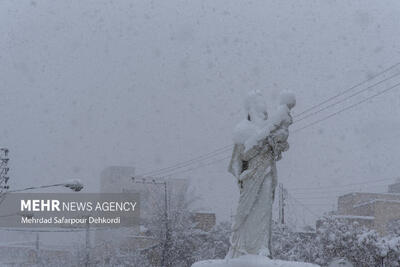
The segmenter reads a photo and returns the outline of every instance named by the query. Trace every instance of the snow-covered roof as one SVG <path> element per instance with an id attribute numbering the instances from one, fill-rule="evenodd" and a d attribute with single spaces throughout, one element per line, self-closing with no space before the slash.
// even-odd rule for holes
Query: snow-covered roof
<path id="1" fill-rule="evenodd" d="M 382 199 L 373 199 L 371 200 L 357 204 L 353 205 L 353 208 L 361 207 L 362 206 L 373 204 L 377 202 L 394 203 L 400 204 L 400 200 L 396 200 Z"/>
<path id="2" fill-rule="evenodd" d="M 35 250 L 35 245 L 33 242 L 30 244 L 14 244 L 4 243 L 0 243 L 0 250 L 5 249 L 14 249 L 23 248 Z M 40 245 L 40 250 L 43 251 L 52 251 L 67 252 L 69 251 L 68 248 L 57 246 L 56 247 L 47 245 Z"/>
<path id="3" fill-rule="evenodd" d="M 366 216 L 350 215 L 332 215 L 333 218 L 344 219 L 354 219 L 369 220 L 373 220 L 376 218 L 373 216 Z"/>
<path id="4" fill-rule="evenodd" d="M 399 197 L 400 200 L 400 194 L 398 193 L 380 193 L 364 192 L 352 192 L 350 193 L 349 193 L 339 196 L 339 198 L 342 197 L 358 195 L 368 195 L 385 196 L 392 196 Z"/>

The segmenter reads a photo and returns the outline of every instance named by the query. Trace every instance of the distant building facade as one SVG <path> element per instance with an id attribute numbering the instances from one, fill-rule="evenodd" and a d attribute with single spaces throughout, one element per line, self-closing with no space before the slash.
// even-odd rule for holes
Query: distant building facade
<path id="1" fill-rule="evenodd" d="M 375 230 L 382 235 L 387 234 L 394 223 L 400 222 L 400 182 L 398 182 L 389 186 L 388 193 L 351 193 L 338 197 L 338 209 L 334 217 L 358 222 L 362 225 Z"/>
<path id="2" fill-rule="evenodd" d="M 65 248 L 49 247 L 42 247 L 38 250 L 35 246 L 36 244 L 33 242 L 16 242 L 18 243 L 0 244 L 0 266 L 13 266 L 18 267 L 41 266 L 39 265 L 48 266 L 78 266 L 74 260 L 73 255 L 70 250 Z"/>
<path id="3" fill-rule="evenodd" d="M 202 230 L 205 231 L 210 231 L 216 224 L 216 217 L 215 213 L 204 213 L 196 212 L 198 213 L 194 213 L 194 219 L 197 228 Z"/>
<path id="4" fill-rule="evenodd" d="M 389 194 L 390 193 L 400 194 L 400 178 L 398 178 L 396 182 L 396 183 L 389 185 L 388 190 Z"/>
<path id="5" fill-rule="evenodd" d="M 100 266 L 109 264 L 112 260 L 113 254 L 115 257 L 115 249 L 119 249 L 125 253 L 131 253 L 136 250 L 148 250 L 161 242 L 145 235 L 146 227 L 145 221 L 151 216 L 155 206 L 163 207 L 164 199 L 164 186 L 161 182 L 166 182 L 168 197 L 178 194 L 187 192 L 189 185 L 187 179 L 170 179 L 166 180 L 154 179 L 159 184 L 151 184 L 152 178 L 143 178 L 135 175 L 135 168 L 127 166 L 109 166 L 101 172 L 100 185 L 100 193 L 140 193 L 140 213 L 141 219 L 145 222 L 140 226 L 135 226 L 130 229 L 118 229 L 106 231 L 96 231 L 95 237 L 96 249 L 92 251 L 93 259 L 99 259 L 95 263 Z M 207 231 L 211 230 L 216 224 L 216 217 L 214 213 L 193 213 L 194 219 L 198 228 Z M 157 262 L 160 260 L 158 255 L 154 255 L 151 260 Z M 142 182 L 151 182 L 144 184 Z"/>
<path id="6" fill-rule="evenodd" d="M 106 168 L 101 172 L 100 185 L 100 193 L 139 193 L 140 197 L 140 215 L 143 219 L 149 216 L 155 205 L 160 203 L 154 203 L 159 201 L 163 202 L 164 196 L 164 188 L 162 184 L 151 184 L 152 181 L 159 182 L 166 182 L 167 188 L 167 195 L 173 195 L 182 192 L 186 192 L 188 188 L 188 179 L 171 179 L 165 180 L 158 178 L 153 179 L 148 177 L 144 178 L 140 176 L 136 176 L 134 167 L 126 166 L 111 166 Z M 139 225 L 134 230 L 139 233 L 140 231 Z M 144 184 L 140 182 L 151 182 Z"/>

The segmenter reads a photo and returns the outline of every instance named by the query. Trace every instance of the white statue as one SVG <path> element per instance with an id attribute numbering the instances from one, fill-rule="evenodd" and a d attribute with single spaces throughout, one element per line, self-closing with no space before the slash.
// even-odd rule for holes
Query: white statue
<path id="1" fill-rule="evenodd" d="M 236 126 L 234 137 L 235 144 L 229 168 L 229 172 L 235 176 L 240 190 L 240 197 L 234 224 L 232 225 L 231 246 L 226 258 L 236 258 L 246 254 L 260 255 L 270 257 L 271 240 L 272 208 L 277 178 L 276 161 L 280 160 L 282 152 L 288 150 L 288 128 L 292 121 L 290 111 L 295 105 L 295 96 L 289 93 L 282 94 L 280 98 L 280 105 L 276 114 L 269 119 L 263 95 L 256 91 L 249 94 L 245 102 L 245 108 L 247 112 L 247 118 Z"/>

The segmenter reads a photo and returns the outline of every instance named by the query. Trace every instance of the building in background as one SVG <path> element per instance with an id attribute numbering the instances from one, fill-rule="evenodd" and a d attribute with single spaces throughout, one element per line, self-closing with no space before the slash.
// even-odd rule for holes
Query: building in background
<path id="1" fill-rule="evenodd" d="M 114 229 L 102 231 L 95 231 L 95 235 L 93 247 L 97 249 L 92 250 L 92 258 L 97 260 L 101 259 L 101 262 L 90 262 L 98 264 L 107 264 L 115 253 L 115 249 L 119 250 L 124 254 L 128 254 L 140 250 L 145 250 L 155 245 L 160 243 L 160 241 L 146 235 L 146 226 L 145 222 L 151 215 L 155 207 L 164 207 L 164 198 L 165 194 L 163 182 L 165 182 L 167 187 L 167 195 L 168 203 L 172 196 L 188 192 L 189 184 L 187 179 L 167 179 L 135 176 L 135 168 L 128 166 L 111 166 L 106 168 L 101 172 L 100 183 L 100 193 L 140 193 L 140 216 L 143 223 L 127 229 Z M 194 219 L 199 229 L 206 231 L 212 230 L 216 223 L 216 217 L 214 213 L 198 213 L 193 213 Z M 152 180 L 158 183 L 151 184 Z M 131 177 L 135 177 L 134 181 Z"/>
<path id="2" fill-rule="evenodd" d="M 388 186 L 388 191 L 389 193 L 400 194 L 400 178 L 399 178 L 395 181 L 397 182 Z"/>
<path id="3" fill-rule="evenodd" d="M 40 244 L 40 248 L 36 242 L 28 241 L 23 242 L 17 242 L 0 244 L 0 266 L 16 266 L 20 267 L 39 266 L 79 266 L 75 261 L 73 253 L 71 252 L 71 248 L 62 246 L 45 246 L 42 244 Z"/>
<path id="4" fill-rule="evenodd" d="M 400 223 L 400 182 L 398 179 L 396 183 L 389 185 L 388 189 L 388 193 L 351 193 L 338 197 L 338 209 L 333 216 L 337 218 L 344 219 L 351 221 L 357 221 L 362 225 L 375 230 L 380 234 L 383 235 L 387 234 L 396 224 Z"/>
<path id="5" fill-rule="evenodd" d="M 164 197 L 164 186 L 160 185 L 160 182 L 166 182 L 167 186 L 167 195 L 170 196 L 181 192 L 185 192 L 188 190 L 189 184 L 187 179 L 169 179 L 165 180 L 162 178 L 154 178 L 148 177 L 144 178 L 135 176 L 135 168 L 128 166 L 111 166 L 106 168 L 101 172 L 100 185 L 100 193 L 139 193 L 140 197 L 140 216 L 145 219 L 151 212 L 158 203 L 155 202 L 163 201 Z M 140 232 L 140 227 L 138 226 L 133 229 L 136 233 Z M 158 184 L 150 184 L 153 180 L 158 182 Z M 140 183 L 141 181 L 151 182 L 149 184 Z M 135 181 L 131 178 L 135 177 Z"/>
<path id="6" fill-rule="evenodd" d="M 209 213 L 197 212 L 192 216 L 194 216 L 194 220 L 197 228 L 202 230 L 205 231 L 210 231 L 216 224 L 216 217 L 215 213 Z"/>
<path id="7" fill-rule="evenodd" d="M 135 243 L 131 240 L 130 236 L 135 236 L 139 234 L 140 230 L 140 225 L 134 225 L 129 228 L 118 228 L 107 230 L 101 230 L 95 231 L 94 244 L 91 241 L 91 246 L 95 248 L 92 252 L 91 258 L 98 259 L 100 255 L 104 253 L 103 249 L 99 248 L 118 247 L 125 247 L 128 249 L 135 249 Z M 100 193 L 133 193 L 140 192 L 140 188 L 135 187 L 132 182 L 132 178 L 135 174 L 135 168 L 127 166 L 111 166 L 106 168 L 101 172 L 100 179 Z M 142 207 L 140 207 L 140 211 L 142 211 Z M 141 193 L 141 198 L 144 196 Z M 140 201 L 141 204 L 143 201 Z"/>

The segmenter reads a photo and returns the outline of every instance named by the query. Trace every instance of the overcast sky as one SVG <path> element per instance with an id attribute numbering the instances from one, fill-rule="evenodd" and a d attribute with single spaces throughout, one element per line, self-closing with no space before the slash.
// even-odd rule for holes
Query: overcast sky
<path id="1" fill-rule="evenodd" d="M 85 181 L 88 191 L 98 191 L 100 171 L 108 165 L 134 166 L 141 173 L 177 163 L 230 144 L 234 125 L 243 118 L 242 99 L 248 90 L 259 89 L 268 97 L 269 110 L 273 113 L 280 90 L 292 90 L 297 96 L 296 113 L 324 100 L 400 61 L 400 3 L 396 1 L 175 1 L 27 1 L 2 0 L 0 4 L 0 107 L 1 116 L 0 145 L 10 148 L 12 188 L 57 182 L 76 177 Z M 290 136 L 290 148 L 278 165 L 279 178 L 294 196 L 317 215 L 332 208 L 338 194 L 355 190 L 383 192 L 390 181 L 368 182 L 379 179 L 390 179 L 400 175 L 398 168 L 400 128 L 400 94 L 398 88 L 371 101 Z M 198 205 L 204 210 L 217 212 L 219 220 L 228 219 L 238 197 L 234 178 L 227 173 L 227 160 L 175 176 L 190 179 L 202 199 Z M 364 185 L 348 187 L 339 186 L 366 181 Z M 352 102 L 339 104 L 337 109 Z M 303 125 L 314 120 L 309 117 Z M 366 95 L 359 95 L 355 102 Z M 304 187 L 316 188 L 307 191 Z M 227 156 L 228 152 L 216 158 Z"/>

